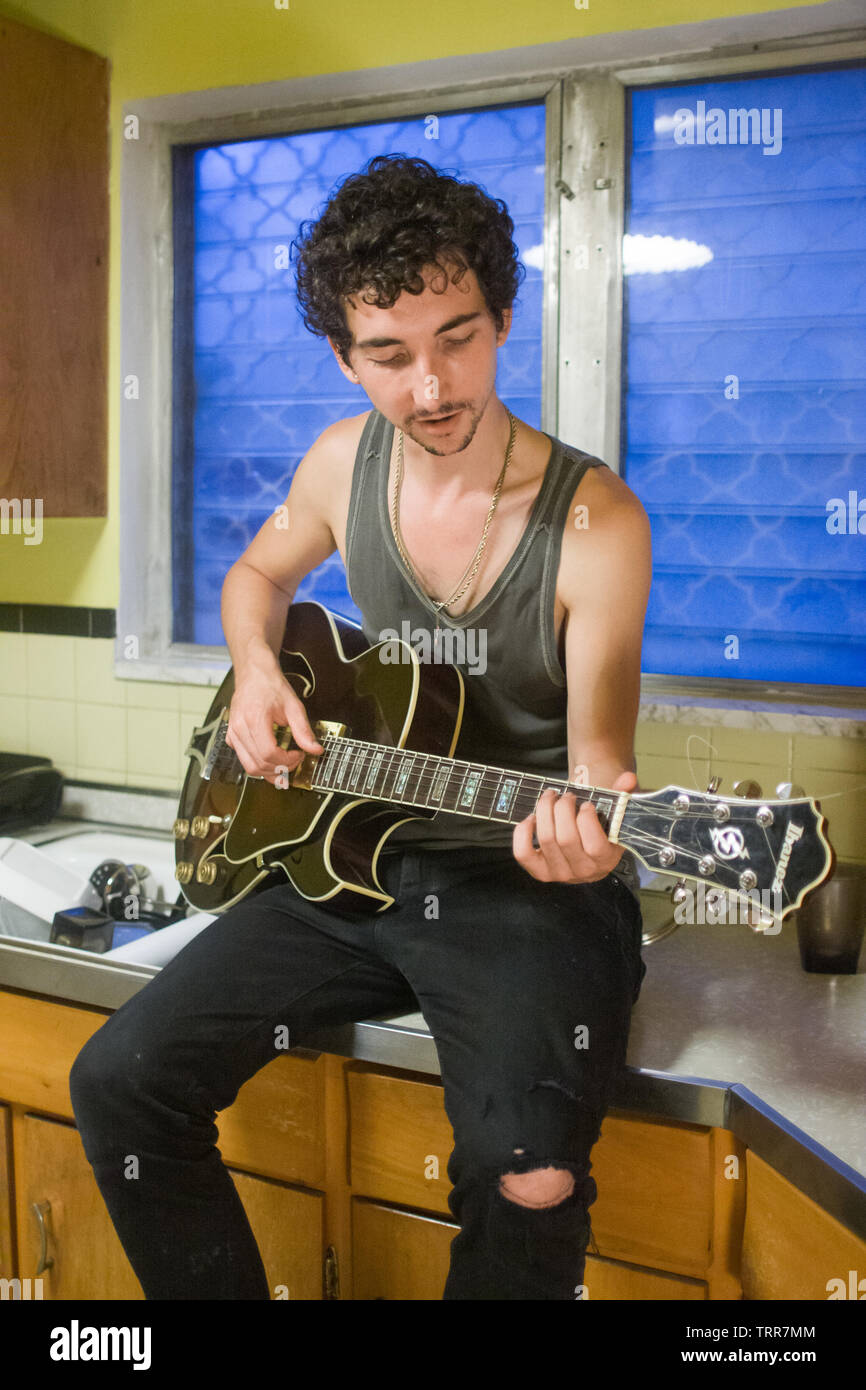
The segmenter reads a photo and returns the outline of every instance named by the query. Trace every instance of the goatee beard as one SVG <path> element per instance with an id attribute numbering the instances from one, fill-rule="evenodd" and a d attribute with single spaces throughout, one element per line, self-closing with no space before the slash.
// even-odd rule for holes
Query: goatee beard
<path id="1" fill-rule="evenodd" d="M 431 453 L 438 459 L 448 459 L 456 453 L 463 453 L 473 440 L 480 424 L 482 411 L 478 410 L 471 413 L 471 423 L 467 433 L 456 449 L 438 449 L 425 439 L 421 439 L 409 429 L 403 427 L 403 434 L 407 434 L 411 440 L 427 453 Z"/>

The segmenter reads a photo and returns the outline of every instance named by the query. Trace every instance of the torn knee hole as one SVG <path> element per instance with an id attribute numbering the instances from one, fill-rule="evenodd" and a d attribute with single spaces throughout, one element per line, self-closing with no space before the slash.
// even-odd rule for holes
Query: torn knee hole
<path id="1" fill-rule="evenodd" d="M 500 1192 L 509 1200 L 519 1205 L 536 1208 L 544 1208 L 556 1206 L 570 1196 L 574 1189 L 574 1177 L 566 1171 L 548 1168 L 535 1170 L 519 1174 L 511 1173 L 500 1176 Z"/>

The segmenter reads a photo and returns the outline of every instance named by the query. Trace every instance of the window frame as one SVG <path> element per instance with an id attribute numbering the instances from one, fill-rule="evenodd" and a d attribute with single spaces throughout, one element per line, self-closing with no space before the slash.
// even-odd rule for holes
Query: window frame
<path id="1" fill-rule="evenodd" d="M 182 315 L 175 313 L 173 147 L 285 135 L 294 132 L 535 100 L 546 104 L 542 386 L 541 428 L 604 459 L 614 471 L 620 472 L 623 321 L 622 240 L 625 222 L 627 88 L 838 64 L 866 59 L 866 28 L 851 34 L 789 37 L 627 62 L 621 56 L 587 66 L 553 61 L 564 45 L 550 45 L 550 67 L 525 74 L 512 50 L 496 55 L 498 74 L 480 80 L 422 81 L 390 95 L 370 96 L 370 73 L 359 73 L 153 98 L 124 105 L 121 176 L 120 588 L 114 672 L 121 678 L 217 686 L 231 665 L 227 647 L 172 642 L 172 461 L 190 424 L 187 413 L 175 409 L 173 374 L 175 333 L 183 331 Z M 856 705 L 856 687 L 652 675 L 642 676 L 642 699 L 660 702 L 688 697 L 710 706 L 748 701 L 801 709 Z M 570 284 L 574 251 L 589 248 L 586 293 L 560 295 L 558 286 Z M 302 99 L 313 90 L 349 91 L 360 84 L 366 94 Z M 640 51 L 640 35 L 626 34 L 618 46 Z M 604 372 L 604 389 L 594 392 L 585 384 Z M 264 106 L 269 89 L 279 89 L 280 98 Z M 375 70 L 393 77 L 401 68 Z M 736 19 L 722 26 L 736 33 Z"/>

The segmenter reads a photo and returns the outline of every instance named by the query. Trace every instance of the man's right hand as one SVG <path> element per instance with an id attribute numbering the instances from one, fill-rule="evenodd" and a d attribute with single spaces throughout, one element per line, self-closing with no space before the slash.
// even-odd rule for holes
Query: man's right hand
<path id="1" fill-rule="evenodd" d="M 231 705 L 226 741 L 234 750 L 248 775 L 263 778 L 273 784 L 282 772 L 294 770 L 306 752 L 320 754 L 325 751 L 313 734 L 303 704 L 284 677 L 275 658 L 270 663 L 265 659 L 249 666 L 236 683 Z M 288 726 L 298 747 L 288 751 L 279 747 L 274 734 L 274 725 Z"/>

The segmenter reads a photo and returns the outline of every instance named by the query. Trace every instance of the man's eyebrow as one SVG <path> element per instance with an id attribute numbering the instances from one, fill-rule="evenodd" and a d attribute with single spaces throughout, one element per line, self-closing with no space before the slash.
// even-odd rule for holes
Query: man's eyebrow
<path id="1" fill-rule="evenodd" d="M 465 323 L 480 318 L 480 310 L 454 317 L 441 326 L 436 332 L 436 337 Z M 403 340 L 389 337 L 377 337 L 363 340 L 355 344 L 355 348 L 382 348 L 394 345 L 403 345 Z"/>

